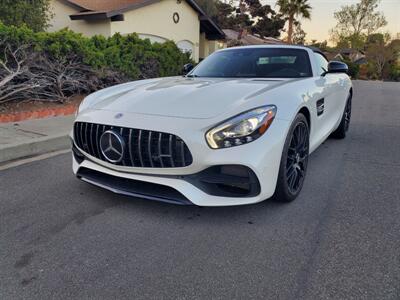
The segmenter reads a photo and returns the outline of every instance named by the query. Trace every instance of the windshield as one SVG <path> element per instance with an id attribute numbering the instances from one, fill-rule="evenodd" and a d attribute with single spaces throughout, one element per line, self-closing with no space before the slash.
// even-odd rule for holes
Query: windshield
<path id="1" fill-rule="evenodd" d="M 214 53 L 201 62 L 192 72 L 187 75 L 190 77 L 218 77 L 241 78 L 245 77 L 256 78 L 289 78 L 312 77 L 311 67 L 307 51 L 300 49 L 278 48 L 234 48 L 236 49 L 226 50 Z"/>

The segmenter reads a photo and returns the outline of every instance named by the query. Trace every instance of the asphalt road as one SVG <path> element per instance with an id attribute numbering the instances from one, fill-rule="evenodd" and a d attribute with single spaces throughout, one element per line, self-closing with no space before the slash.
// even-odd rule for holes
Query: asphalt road
<path id="1" fill-rule="evenodd" d="M 69 154 L 34 162 L 0 172 L 0 299 L 247 299 L 400 299 L 400 83 L 355 82 L 355 93 L 351 130 L 346 140 L 328 140 L 311 156 L 305 186 L 299 198 L 291 204 L 278 204 L 271 201 L 249 206 L 221 208 L 182 207 L 119 196 L 78 181 L 71 173 Z"/>

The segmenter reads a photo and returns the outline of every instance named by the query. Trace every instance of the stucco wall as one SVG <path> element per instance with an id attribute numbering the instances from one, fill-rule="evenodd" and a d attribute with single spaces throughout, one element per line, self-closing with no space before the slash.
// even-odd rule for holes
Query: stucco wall
<path id="1" fill-rule="evenodd" d="M 111 22 L 111 35 L 117 32 L 124 34 L 135 32 L 139 34 L 149 34 L 172 40 L 177 43 L 184 41 L 192 42 L 194 50 L 192 56 L 195 61 L 198 61 L 199 53 L 200 23 L 198 19 L 198 14 L 183 0 L 179 5 L 176 0 L 162 0 L 162 1 L 146 6 L 136 10 L 129 11 L 124 13 L 124 21 L 116 22 Z M 175 24 L 173 20 L 174 11 L 178 13 L 180 17 L 179 23 Z"/>
<path id="2" fill-rule="evenodd" d="M 200 35 L 199 52 L 199 58 L 202 59 L 203 59 L 209 55 L 209 43 L 207 39 L 206 38 L 205 33 L 201 33 Z"/>
<path id="3" fill-rule="evenodd" d="M 225 42 L 216 40 L 212 40 L 214 41 L 209 41 L 209 54 L 210 54 L 216 51 L 222 49 L 227 47 L 225 46 L 227 46 Z"/>
<path id="4" fill-rule="evenodd" d="M 51 8 L 54 16 L 50 23 L 50 27 L 48 29 L 50 32 L 59 30 L 67 27 L 75 32 L 79 32 L 87 36 L 99 35 L 110 36 L 111 30 L 111 23 L 109 20 L 95 21 L 90 21 L 78 20 L 72 21 L 69 16 L 80 11 L 62 0 L 51 0 Z"/>
<path id="5" fill-rule="evenodd" d="M 110 20 L 92 21 L 76 20 L 72 21 L 69 16 L 78 12 L 78 8 L 66 3 L 64 0 L 52 0 L 51 5 L 54 16 L 47 31 L 56 31 L 67 27 L 75 32 L 79 32 L 87 36 L 99 35 L 110 36 L 118 32 L 122 34 L 137 32 L 141 38 L 148 38 L 154 42 L 161 42 L 164 40 L 172 40 L 179 45 L 184 45 L 185 50 L 189 48 L 188 45 L 192 43 L 193 49 L 192 58 L 198 62 L 200 51 L 202 52 L 202 58 L 208 55 L 208 43 L 203 34 L 202 50 L 200 50 L 200 24 L 197 13 L 183 0 L 179 5 L 176 0 L 164 0 L 132 11 L 124 12 L 124 21 L 111 22 Z M 175 12 L 179 14 L 179 21 L 176 25 L 173 20 L 173 15 Z"/>
<path id="6" fill-rule="evenodd" d="M 221 49 L 226 48 L 226 44 L 222 41 L 214 40 L 207 40 L 205 33 L 201 33 L 200 38 L 200 44 L 199 55 L 200 59 L 203 59 L 214 52 Z"/>

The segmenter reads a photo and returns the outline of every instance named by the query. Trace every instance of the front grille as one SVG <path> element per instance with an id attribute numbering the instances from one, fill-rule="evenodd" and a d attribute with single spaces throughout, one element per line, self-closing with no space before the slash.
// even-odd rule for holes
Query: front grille
<path id="1" fill-rule="evenodd" d="M 118 134 L 124 140 L 125 144 L 124 154 L 122 160 L 113 164 L 130 167 L 163 168 L 185 167 L 190 165 L 193 161 L 192 156 L 187 146 L 182 139 L 175 135 L 162 132 L 114 126 L 83 122 L 75 122 L 74 127 L 74 140 L 77 146 L 88 154 L 104 161 L 109 162 L 104 156 L 100 148 L 100 138 L 104 132 L 111 130 Z"/>

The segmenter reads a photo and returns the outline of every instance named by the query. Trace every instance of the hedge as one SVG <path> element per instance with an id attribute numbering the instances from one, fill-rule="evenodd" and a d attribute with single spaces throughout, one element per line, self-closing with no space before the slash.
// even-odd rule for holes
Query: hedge
<path id="1" fill-rule="evenodd" d="M 33 52 L 42 52 L 51 57 L 57 59 L 61 59 L 72 55 L 76 55 L 80 57 L 84 63 L 96 69 L 108 68 L 112 70 L 120 72 L 133 80 L 144 78 L 171 76 L 181 74 L 182 66 L 191 61 L 188 54 L 182 53 L 173 41 L 169 41 L 162 43 L 152 43 L 147 39 L 140 39 L 136 33 L 123 36 L 117 33 L 110 37 L 98 36 L 86 37 L 79 33 L 66 29 L 55 32 L 42 32 L 36 33 L 26 27 L 7 26 L 0 23 L 0 58 L 4 60 L 2 56 L 4 52 L 4 46 L 6 43 L 15 48 L 21 45 L 30 45 Z"/>
<path id="2" fill-rule="evenodd" d="M 353 79 L 357 79 L 359 78 L 360 70 L 360 65 L 357 64 L 349 60 L 346 60 L 346 59 L 342 61 L 345 62 L 348 66 L 348 75 Z"/>

